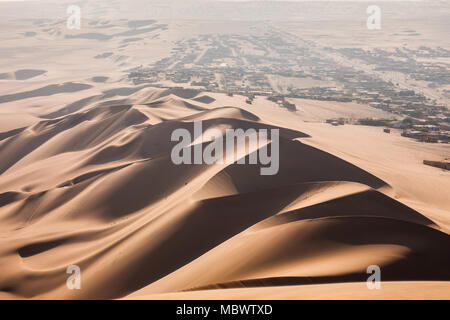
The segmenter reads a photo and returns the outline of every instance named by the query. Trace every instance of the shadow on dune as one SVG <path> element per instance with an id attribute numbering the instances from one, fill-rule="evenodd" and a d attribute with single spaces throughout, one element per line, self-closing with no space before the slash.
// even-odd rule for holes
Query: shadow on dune
<path id="1" fill-rule="evenodd" d="M 18 70 L 14 72 L 16 80 L 27 80 L 38 76 L 46 73 L 48 71 L 44 70 L 25 69 L 21 70 Z"/>
<path id="2" fill-rule="evenodd" d="M 40 116 L 40 118 L 47 119 L 53 119 L 57 118 L 76 112 L 80 110 L 91 103 L 97 101 L 101 98 L 101 95 L 96 95 L 98 96 L 93 96 L 85 98 L 82 99 L 72 103 L 63 108 L 51 113 Z"/>
<path id="3" fill-rule="evenodd" d="M 49 85 L 45 87 L 39 89 L 7 95 L 0 96 L 0 103 L 12 102 L 25 99 L 45 96 L 49 96 L 62 93 L 70 93 L 85 90 L 92 88 L 92 86 L 87 84 L 75 83 L 70 82 L 59 85 Z"/>
<path id="4" fill-rule="evenodd" d="M 387 185 L 384 181 L 352 164 L 325 152 L 305 144 L 299 141 L 291 141 L 288 139 L 280 139 L 280 169 L 277 175 L 271 176 L 260 176 L 258 166 L 242 166 L 235 164 L 227 168 L 226 171 L 232 178 L 237 188 L 240 192 L 269 189 L 279 186 L 283 186 L 303 182 L 328 181 L 351 181 L 361 183 L 377 189 Z"/>
<path id="5" fill-rule="evenodd" d="M 99 107 L 104 106 L 115 106 L 123 104 L 129 104 L 130 101 L 126 100 L 103 101 L 106 99 L 109 99 L 118 96 L 129 96 L 141 90 L 149 87 L 150 86 L 131 87 L 118 88 L 104 91 L 103 94 L 87 97 L 74 102 L 67 105 L 65 107 L 50 113 L 40 116 L 40 118 L 45 119 L 53 119 L 65 116 L 79 111 L 85 107 L 90 105 L 96 102 L 99 102 L 97 106 Z M 103 82 L 107 80 L 107 77 L 94 77 L 92 80 L 95 82 Z"/>
<path id="6" fill-rule="evenodd" d="M 215 99 L 209 96 L 205 95 L 197 98 L 192 99 L 198 102 L 205 103 L 205 104 L 209 104 L 217 100 L 215 100 Z"/>
<path id="7" fill-rule="evenodd" d="M 1 132 L 0 135 L 0 141 L 4 140 L 10 137 L 14 136 L 18 134 L 27 128 L 25 127 L 21 128 L 14 129 L 6 132 Z"/>
<path id="8" fill-rule="evenodd" d="M 144 34 L 150 33 L 156 30 L 166 30 L 168 25 L 163 24 L 159 24 L 152 26 L 144 28 L 139 28 L 153 23 L 149 21 L 146 22 L 142 21 L 135 21 L 129 26 L 133 29 L 117 33 L 110 34 L 94 32 L 75 34 L 69 34 L 65 35 L 65 39 L 84 39 L 101 41 L 105 41 L 113 39 L 119 37 L 131 37 Z"/>
<path id="9" fill-rule="evenodd" d="M 300 271 L 302 266 L 302 259 L 307 263 L 310 256 L 306 255 L 299 260 L 297 246 L 301 246 L 304 253 L 310 251 L 311 255 L 323 256 L 323 252 L 331 254 L 335 249 L 331 245 L 319 247 L 314 245 L 327 242 L 340 246 L 355 247 L 362 246 L 366 248 L 367 255 L 372 254 L 370 246 L 394 245 L 408 248 L 408 253 L 382 266 L 382 281 L 450 281 L 450 271 L 446 268 L 450 263 L 450 258 L 448 254 L 450 242 L 449 236 L 437 230 L 413 223 L 388 218 L 372 217 L 336 217 L 325 219 L 306 221 L 303 226 L 294 224 L 288 227 L 293 231 L 287 239 L 292 243 L 283 248 L 271 248 L 275 250 L 284 250 L 283 256 L 297 262 Z M 357 271 L 340 274 L 339 269 L 333 270 L 333 265 L 329 266 L 330 276 L 285 276 L 261 278 L 244 278 L 239 280 L 182 289 L 186 291 L 226 288 L 303 285 L 314 284 L 348 282 L 366 282 L 368 275 L 366 271 L 367 265 L 351 261 L 351 256 L 347 262 L 355 264 Z M 261 237 L 256 236 L 245 238 L 250 244 L 229 254 L 237 256 L 243 256 L 244 250 L 257 241 L 266 241 Z M 261 251 L 256 253 L 256 257 L 261 254 L 261 262 L 271 259 L 275 261 L 284 261 L 279 254 L 273 254 Z M 314 231 L 306 235 L 300 234 L 306 226 Z M 212 267 L 205 260 L 204 268 Z M 255 243 L 255 247 L 261 248 L 265 246 Z M 372 261 L 377 261 L 375 255 Z M 290 232 L 287 228 L 285 232 Z"/>

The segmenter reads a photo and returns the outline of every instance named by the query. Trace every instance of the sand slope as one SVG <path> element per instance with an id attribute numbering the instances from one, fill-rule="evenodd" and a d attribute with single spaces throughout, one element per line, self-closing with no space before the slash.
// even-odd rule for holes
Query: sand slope
<path id="1" fill-rule="evenodd" d="M 234 107 L 217 107 L 200 92 L 177 90 L 161 92 L 146 90 L 137 93 L 136 103 L 97 102 L 80 111 L 41 121 L 23 129 L 2 133 L 0 147 L 0 297 L 37 298 L 175 298 L 180 296 L 191 298 L 210 298 L 213 291 L 220 297 L 260 297 L 254 290 L 276 286 L 277 297 L 308 298 L 302 288 L 296 296 L 293 288 L 306 285 L 323 286 L 324 290 L 334 283 L 348 283 L 344 290 L 351 290 L 352 283 L 364 283 L 367 278 L 366 267 L 375 264 L 381 266 L 383 278 L 396 288 L 399 282 L 433 284 L 450 282 L 450 238 L 438 222 L 391 196 L 394 192 L 392 185 L 358 166 L 304 142 L 309 138 L 309 131 L 280 128 L 280 172 L 274 176 L 260 176 L 258 165 L 173 165 L 169 155 L 175 143 L 169 140 L 174 129 L 183 127 L 193 132 L 193 123 L 202 119 L 204 128 L 274 128 L 273 124 L 248 111 Z M 82 269 L 82 290 L 68 290 L 66 268 L 74 263 Z M 448 290 L 435 289 L 437 297 L 448 298 Z M 235 150 L 240 154 L 246 155 L 249 150 Z M 397 289 L 388 298 L 396 297 Z"/>

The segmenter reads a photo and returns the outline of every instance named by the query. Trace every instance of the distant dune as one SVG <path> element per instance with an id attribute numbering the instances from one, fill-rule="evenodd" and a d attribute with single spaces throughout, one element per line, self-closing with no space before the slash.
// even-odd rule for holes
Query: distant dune
<path id="1" fill-rule="evenodd" d="M 174 165 L 169 156 L 174 143 L 169 140 L 175 128 L 185 128 L 192 132 L 194 122 L 202 120 L 205 128 L 279 128 L 278 124 L 263 119 L 264 109 L 259 115 L 236 107 L 209 106 L 216 100 L 193 90 L 177 90 L 139 93 L 139 103 L 121 104 L 95 99 L 84 102 L 95 105 L 86 109 L 67 110 L 30 126 L 1 134 L 0 149 L 0 298 L 59 298 L 63 299 L 136 298 L 310 298 L 314 292 L 317 297 L 332 298 L 333 288 L 338 288 L 348 296 L 383 298 L 383 292 L 371 295 L 365 285 L 368 265 L 380 265 L 387 290 L 384 298 L 417 297 L 407 294 L 398 287 L 430 290 L 429 298 L 448 298 L 450 275 L 450 237 L 441 222 L 413 208 L 395 196 L 396 186 L 361 167 L 306 142 L 312 134 L 308 130 L 280 128 L 280 171 L 276 176 L 260 176 L 258 165 Z M 77 264 L 82 269 L 82 290 L 68 290 L 66 267 Z"/>

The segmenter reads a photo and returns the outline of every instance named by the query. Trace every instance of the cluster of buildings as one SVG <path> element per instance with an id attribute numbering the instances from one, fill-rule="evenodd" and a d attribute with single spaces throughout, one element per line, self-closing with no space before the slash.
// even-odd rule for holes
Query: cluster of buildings
<path id="1" fill-rule="evenodd" d="M 375 71 L 398 72 L 405 74 L 418 81 L 425 81 L 441 85 L 445 85 L 450 84 L 450 78 L 449 65 L 445 63 L 438 63 L 433 61 L 433 59 L 440 58 L 450 58 L 450 50 L 445 49 L 440 47 L 436 48 L 431 48 L 422 46 L 417 48 L 406 48 L 408 47 L 397 48 L 390 51 L 377 48 L 372 49 L 350 48 L 339 49 L 338 51 L 345 56 L 351 59 L 357 59 L 375 67 Z"/>
<path id="2" fill-rule="evenodd" d="M 450 51 L 442 48 L 430 48 L 422 47 L 417 49 L 398 48 L 392 51 L 377 49 L 346 48 L 342 49 L 317 48 L 314 43 L 300 39 L 294 41 L 281 32 L 271 31 L 261 35 L 203 35 L 190 39 L 176 42 L 171 55 L 151 65 L 130 70 L 128 77 L 136 84 L 149 83 L 155 86 L 167 85 L 172 82 L 174 86 L 192 87 L 206 91 L 227 93 L 247 96 L 247 103 L 252 104 L 255 96 L 265 96 L 288 110 L 295 111 L 297 107 L 289 102 L 286 98 L 299 98 L 316 100 L 360 103 L 384 110 L 396 115 L 401 119 L 408 118 L 413 122 L 407 122 L 361 119 L 362 124 L 402 128 L 405 136 L 429 142 L 439 141 L 448 142 L 450 112 L 446 106 L 429 99 L 419 92 L 401 87 L 370 72 L 339 63 L 327 56 L 337 53 L 350 59 L 356 59 L 372 66 L 378 70 L 386 70 L 406 73 L 417 79 L 440 85 L 450 84 L 449 65 L 420 61 L 411 57 L 432 58 L 450 57 Z M 300 86 L 296 85 L 297 81 L 311 81 L 312 85 Z M 332 125 L 339 125 L 340 121 L 332 121 Z"/>
<path id="3" fill-rule="evenodd" d="M 295 112 L 293 111 L 297 111 L 296 105 L 295 104 L 288 101 L 287 101 L 285 97 L 281 95 L 275 95 L 267 97 L 268 100 L 278 104 L 281 107 L 285 108 L 290 111 Z"/>
<path id="4" fill-rule="evenodd" d="M 423 119 L 419 119 L 408 117 L 401 120 L 393 119 L 358 119 L 357 124 L 363 125 L 384 127 L 385 133 L 390 133 L 391 128 L 402 130 L 402 136 L 415 139 L 422 142 L 433 143 L 450 143 L 450 118 L 443 122 L 436 122 L 435 120 Z"/>

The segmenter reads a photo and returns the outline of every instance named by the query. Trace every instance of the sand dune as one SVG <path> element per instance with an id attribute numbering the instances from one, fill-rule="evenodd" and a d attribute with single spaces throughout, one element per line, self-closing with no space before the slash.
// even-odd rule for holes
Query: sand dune
<path id="1" fill-rule="evenodd" d="M 360 288 L 367 278 L 366 269 L 369 265 L 380 265 L 388 291 L 384 297 L 397 298 L 403 294 L 398 285 L 401 281 L 408 286 L 429 287 L 436 283 L 433 297 L 448 298 L 448 282 L 450 278 L 450 237 L 439 222 L 395 197 L 395 186 L 361 167 L 308 143 L 311 136 L 307 127 L 286 128 L 262 119 L 269 118 L 237 107 L 217 106 L 218 101 L 194 90 L 123 90 L 104 92 L 103 96 L 91 97 L 28 127 L 2 133 L 0 138 L 0 298 L 85 298 L 248 298 L 270 289 L 274 298 L 311 298 L 306 292 L 315 292 L 319 298 L 336 285 L 348 294 L 354 290 L 359 297 L 372 297 Z M 280 171 L 276 176 L 261 176 L 257 165 L 220 164 L 210 165 L 174 165 L 169 157 L 173 146 L 170 135 L 178 127 L 193 132 L 193 122 L 202 120 L 204 128 L 280 129 Z M 82 269 L 82 290 L 68 290 L 66 267 L 77 264 Z M 109 99 L 118 95 L 127 96 L 128 105 Z M 248 150 L 235 150 L 248 157 Z M 136 22 L 136 27 L 146 26 L 144 22 Z"/>
<path id="2" fill-rule="evenodd" d="M 70 83 L 49 85 L 39 89 L 35 90 L 0 96 L 0 104 L 19 100 L 39 97 L 44 96 L 48 96 L 60 93 L 75 92 L 91 88 L 91 86 L 86 84 L 76 83 Z"/>

